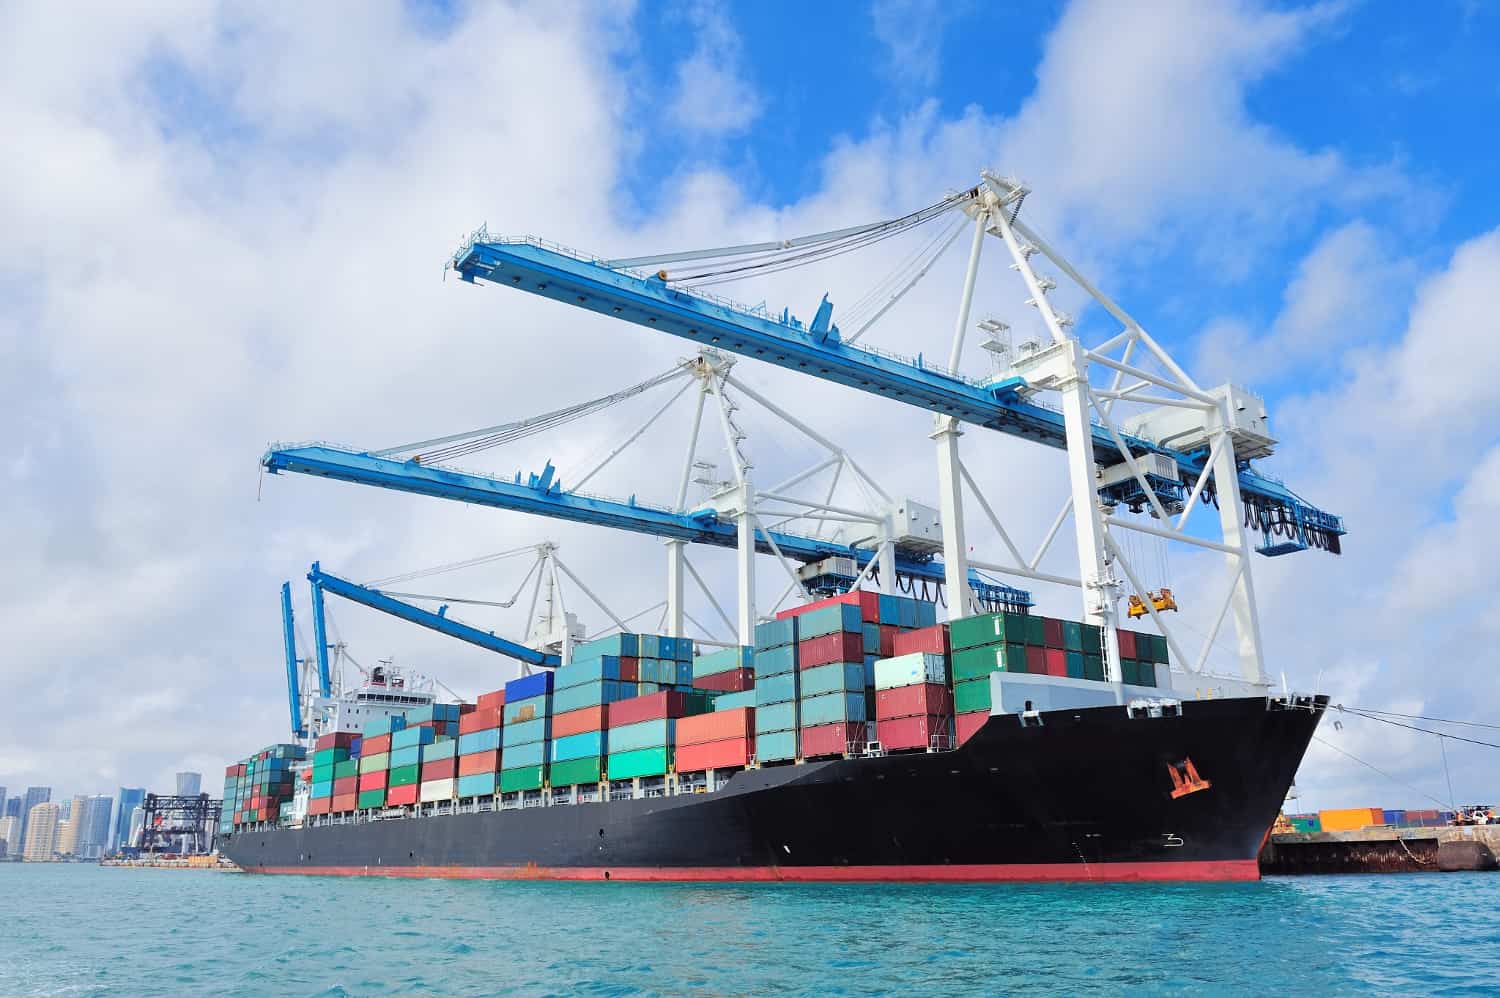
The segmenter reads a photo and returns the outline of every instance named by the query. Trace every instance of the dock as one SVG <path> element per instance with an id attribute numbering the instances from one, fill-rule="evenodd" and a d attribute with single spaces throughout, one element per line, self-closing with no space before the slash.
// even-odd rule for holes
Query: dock
<path id="1" fill-rule="evenodd" d="M 1449 872 L 1495 870 L 1500 852 L 1500 825 L 1475 826 L 1401 828 L 1373 827 L 1350 831 L 1276 833 L 1269 838 L 1260 856 L 1260 871 L 1266 875 L 1291 875 L 1353 873 Z"/>

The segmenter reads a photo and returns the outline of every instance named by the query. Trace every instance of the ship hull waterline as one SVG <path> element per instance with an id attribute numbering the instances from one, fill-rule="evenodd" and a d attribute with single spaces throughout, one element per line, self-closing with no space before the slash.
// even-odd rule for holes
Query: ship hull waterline
<path id="1" fill-rule="evenodd" d="M 434 878 L 631 881 L 907 881 L 940 882 L 1068 881 L 1239 881 L 1259 878 L 1257 857 L 1328 701 L 1321 697 L 1294 701 L 1260 698 L 1185 701 L 1177 716 L 1134 716 L 1121 706 L 1047 711 L 1025 724 L 1018 715 L 995 715 L 957 751 L 845 759 L 758 768 L 736 774 L 721 790 L 708 793 L 236 832 L 221 841 L 221 852 L 250 873 Z"/>

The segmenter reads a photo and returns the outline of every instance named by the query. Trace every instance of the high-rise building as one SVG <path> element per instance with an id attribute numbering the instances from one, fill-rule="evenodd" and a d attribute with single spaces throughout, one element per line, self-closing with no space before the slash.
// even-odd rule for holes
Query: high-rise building
<path id="1" fill-rule="evenodd" d="M 178 772 L 176 778 L 177 796 L 188 797 L 197 797 L 201 792 L 201 774 L 194 772 Z"/>
<path id="2" fill-rule="evenodd" d="M 79 856 L 80 834 L 84 824 L 88 798 L 83 795 L 78 795 L 66 804 L 67 817 L 60 816 L 56 852 L 64 856 Z"/>
<path id="3" fill-rule="evenodd" d="M 0 784 L 0 818 L 4 817 L 6 813 L 6 805 L 8 800 L 7 795 L 7 788 Z"/>
<path id="4" fill-rule="evenodd" d="M 52 862 L 57 842 L 60 807 L 52 803 L 38 803 L 27 815 L 23 855 L 26 862 Z"/>
<path id="5" fill-rule="evenodd" d="M 28 787 L 20 806 L 21 832 L 22 840 L 26 841 L 31 811 L 36 805 L 50 801 L 51 795 L 51 787 Z"/>
<path id="6" fill-rule="evenodd" d="M 115 851 L 128 842 L 131 828 L 131 820 L 134 809 L 144 802 L 145 788 L 129 788 L 121 787 L 118 792 L 117 805 L 110 841 L 110 851 Z"/>
<path id="7" fill-rule="evenodd" d="M 113 806 L 113 799 L 107 795 L 91 795 L 87 799 L 79 835 L 77 855 L 83 858 L 92 859 L 99 859 L 109 847 Z"/>
<path id="8" fill-rule="evenodd" d="M 145 814 L 143 805 L 137 805 L 132 809 L 127 828 L 127 836 L 124 844 L 139 847 L 143 835 Z"/>
<path id="9" fill-rule="evenodd" d="M 22 842 L 20 838 L 20 822 L 17 816 L 5 816 L 0 818 L 0 858 L 8 858 L 20 856 L 22 852 Z"/>
<path id="10" fill-rule="evenodd" d="M 21 816 L 21 806 L 22 802 L 20 796 L 12 796 L 5 801 L 4 817 L 15 817 L 19 820 Z"/>

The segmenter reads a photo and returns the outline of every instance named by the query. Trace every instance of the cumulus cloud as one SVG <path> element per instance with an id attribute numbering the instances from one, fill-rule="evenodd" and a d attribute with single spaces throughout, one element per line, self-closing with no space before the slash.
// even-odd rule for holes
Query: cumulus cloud
<path id="1" fill-rule="evenodd" d="M 741 41 L 722 5 L 700 0 L 685 9 L 684 18 L 694 35 L 694 50 L 677 68 L 675 94 L 671 104 L 673 115 L 681 126 L 691 131 L 717 135 L 741 132 L 754 122 L 761 114 L 761 100 L 754 87 L 745 77 Z"/>
<path id="2" fill-rule="evenodd" d="M 912 86 L 930 88 L 939 80 L 944 31 L 962 11 L 966 4 L 933 0 L 876 0 L 870 10 L 875 37 L 888 48 L 889 69 L 897 79 Z"/>

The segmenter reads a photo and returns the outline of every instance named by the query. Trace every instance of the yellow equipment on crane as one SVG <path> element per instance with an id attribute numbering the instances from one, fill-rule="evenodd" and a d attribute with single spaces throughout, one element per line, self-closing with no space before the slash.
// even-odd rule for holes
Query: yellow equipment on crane
<path id="1" fill-rule="evenodd" d="M 1163 612 L 1169 610 L 1176 611 L 1178 607 L 1171 589 L 1163 587 L 1160 591 L 1148 591 L 1145 597 L 1151 600 L 1152 606 L 1157 612 Z M 1128 599 L 1128 617 L 1133 619 L 1145 616 L 1149 613 L 1140 595 L 1131 595 Z"/>

